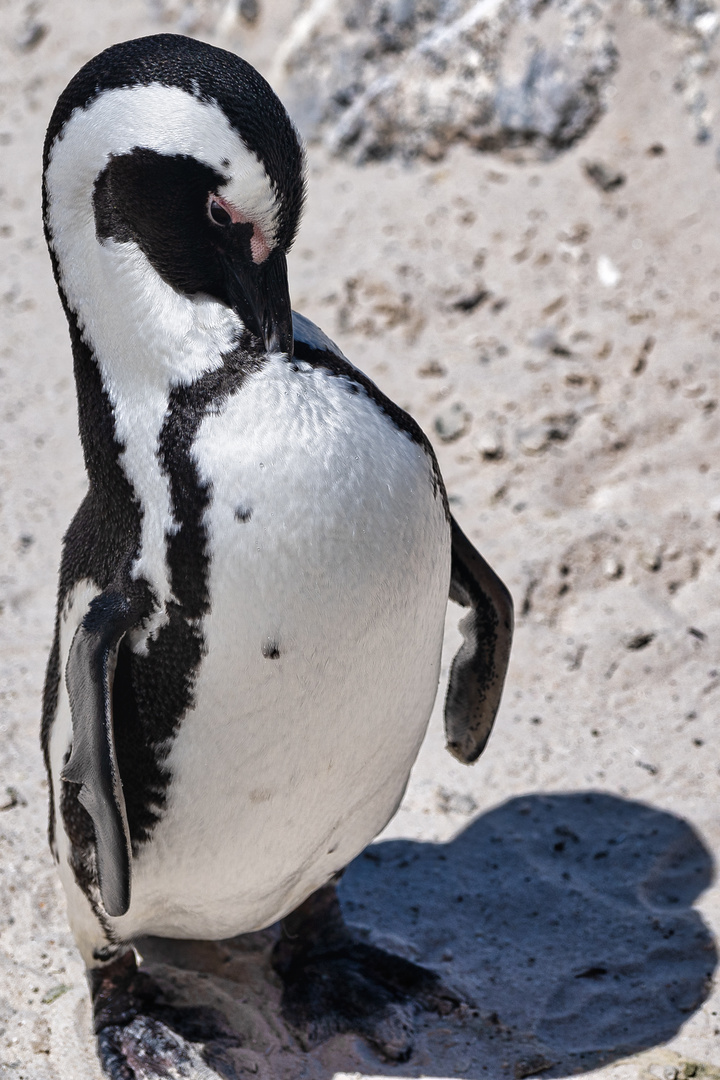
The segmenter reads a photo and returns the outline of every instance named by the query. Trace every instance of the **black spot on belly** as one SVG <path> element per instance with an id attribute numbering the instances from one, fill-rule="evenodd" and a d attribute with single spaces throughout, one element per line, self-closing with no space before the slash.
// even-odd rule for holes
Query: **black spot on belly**
<path id="1" fill-rule="evenodd" d="M 251 519 L 253 512 L 252 508 L 241 505 L 236 508 L 235 513 L 235 519 L 240 522 L 246 523 Z"/>
<path id="2" fill-rule="evenodd" d="M 261 651 L 263 656 L 268 659 L 278 659 L 280 656 L 279 644 L 274 640 L 268 639 L 261 645 Z"/>

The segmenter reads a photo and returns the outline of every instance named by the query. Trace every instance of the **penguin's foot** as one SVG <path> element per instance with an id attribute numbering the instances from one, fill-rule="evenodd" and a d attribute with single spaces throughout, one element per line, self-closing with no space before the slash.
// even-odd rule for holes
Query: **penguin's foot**
<path id="1" fill-rule="evenodd" d="M 447 1014 L 462 1004 L 459 996 L 447 988 L 436 973 L 398 956 L 357 940 L 344 922 L 334 884 L 317 891 L 283 922 L 283 934 L 273 950 L 272 963 L 283 982 L 282 1012 L 285 1019 L 305 1049 L 309 1049 L 335 1034 L 354 1033 L 362 1036 L 386 1059 L 400 1062 L 408 1059 L 412 1051 L 416 1012 L 421 1009 Z"/>
<path id="2" fill-rule="evenodd" d="M 240 1040 L 217 1011 L 206 1007 L 174 1007 L 165 1000 L 162 990 L 149 974 L 137 968 L 134 952 L 130 951 L 104 968 L 92 970 L 89 977 L 93 1006 L 94 1026 L 101 1065 L 110 1080 L 174 1080 L 183 1076 L 197 1080 L 235 1080 L 241 1073 L 233 1066 L 232 1049 L 241 1046 Z"/>

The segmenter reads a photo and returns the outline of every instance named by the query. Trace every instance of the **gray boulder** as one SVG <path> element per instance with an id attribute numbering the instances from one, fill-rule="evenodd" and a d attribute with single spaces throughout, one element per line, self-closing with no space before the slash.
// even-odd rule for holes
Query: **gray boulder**
<path id="1" fill-rule="evenodd" d="M 440 158 L 453 141 L 464 140 L 483 151 L 524 146 L 545 157 L 567 147 L 584 134 L 604 110 L 604 90 L 618 62 L 607 17 L 610 0 L 316 0 L 300 14 L 279 55 L 275 74 L 290 109 L 307 139 L 322 139 L 332 149 L 360 161 L 394 155 Z"/>

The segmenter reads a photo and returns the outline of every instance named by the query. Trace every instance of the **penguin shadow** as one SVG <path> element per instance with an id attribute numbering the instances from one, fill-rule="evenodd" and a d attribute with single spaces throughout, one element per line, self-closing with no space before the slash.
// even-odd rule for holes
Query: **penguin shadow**
<path id="1" fill-rule="evenodd" d="M 209 1005 L 221 1011 L 243 1042 L 235 1060 L 238 1075 L 330 1079 L 338 1073 L 410 1077 L 557 1076 L 583 1072 L 670 1039 L 707 996 L 717 957 L 714 940 L 692 903 L 713 879 L 713 859 L 689 823 L 663 810 L 602 792 L 523 795 L 479 816 L 449 844 L 394 840 L 372 844 L 346 871 L 340 890 L 346 920 L 368 941 L 435 969 L 449 986 L 459 990 L 466 1004 L 450 1016 L 418 1013 L 415 1047 L 410 1060 L 399 1065 L 381 1061 L 359 1037 L 339 1036 L 310 1051 L 301 1050 L 281 1018 L 279 984 L 268 958 L 278 928 L 218 943 L 174 942 L 149 939 L 139 945 L 148 965 L 178 1001 Z"/>

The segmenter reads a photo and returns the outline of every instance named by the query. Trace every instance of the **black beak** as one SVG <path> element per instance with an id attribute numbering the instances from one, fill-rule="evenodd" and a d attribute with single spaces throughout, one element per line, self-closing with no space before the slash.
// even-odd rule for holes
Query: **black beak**
<path id="1" fill-rule="evenodd" d="M 237 259 L 228 264 L 228 288 L 231 305 L 237 312 L 248 330 L 263 341 L 267 353 L 280 352 L 292 358 L 294 344 L 286 259 L 285 252 L 275 251 L 261 264 Z"/>

